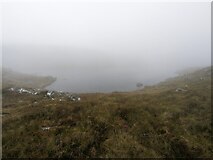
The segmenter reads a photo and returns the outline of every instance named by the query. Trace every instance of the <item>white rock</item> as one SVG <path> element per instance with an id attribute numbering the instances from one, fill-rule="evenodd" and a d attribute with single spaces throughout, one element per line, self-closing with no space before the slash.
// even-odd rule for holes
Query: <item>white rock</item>
<path id="1" fill-rule="evenodd" d="M 14 88 L 10 88 L 9 91 L 14 91 Z"/>
<path id="2" fill-rule="evenodd" d="M 31 93 L 31 92 L 25 89 L 21 88 L 17 90 L 19 91 L 17 92 L 22 93 Z"/>
<path id="3" fill-rule="evenodd" d="M 51 128 L 49 127 L 42 127 L 42 130 L 49 130 Z"/>

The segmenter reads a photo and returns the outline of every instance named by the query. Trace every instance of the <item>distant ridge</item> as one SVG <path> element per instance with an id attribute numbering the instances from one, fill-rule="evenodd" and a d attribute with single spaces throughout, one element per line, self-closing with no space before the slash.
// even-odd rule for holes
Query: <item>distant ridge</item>
<path id="1" fill-rule="evenodd" d="M 201 70 L 205 68 L 209 68 L 207 67 L 190 67 L 182 70 L 180 70 L 176 72 L 178 75 L 182 75 L 191 73 L 196 71 Z"/>
<path id="2" fill-rule="evenodd" d="M 52 83 L 56 80 L 56 78 L 51 76 L 37 76 L 23 73 L 17 72 L 7 68 L 2 68 L 2 85 L 1 87 L 2 89 L 12 87 L 17 87 L 34 88 L 44 88 Z"/>

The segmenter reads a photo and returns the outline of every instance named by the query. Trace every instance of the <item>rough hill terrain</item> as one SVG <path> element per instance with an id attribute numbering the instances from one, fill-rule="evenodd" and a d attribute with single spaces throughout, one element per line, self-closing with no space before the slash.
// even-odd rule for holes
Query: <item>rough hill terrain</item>
<path id="1" fill-rule="evenodd" d="M 27 89 L 31 92 L 22 92 L 17 88 L 3 90 L 3 111 L 2 115 L 3 123 L 3 134 L 2 139 L 3 157 L 36 158 L 44 158 L 48 157 L 61 158 L 81 157 L 126 158 L 148 158 L 161 157 L 178 158 L 183 157 L 187 158 L 198 157 L 204 158 L 212 156 L 211 135 L 211 68 L 209 67 L 191 73 L 170 79 L 153 86 L 148 86 L 140 91 L 120 93 L 119 92 L 106 94 L 98 93 L 77 95 L 82 99 L 73 101 L 71 93 L 65 93 L 57 92 L 49 94 L 45 90 Z"/>

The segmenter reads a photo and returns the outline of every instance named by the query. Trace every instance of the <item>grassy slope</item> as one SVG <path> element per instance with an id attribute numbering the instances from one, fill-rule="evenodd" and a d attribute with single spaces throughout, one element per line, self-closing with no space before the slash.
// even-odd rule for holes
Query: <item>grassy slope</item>
<path id="1" fill-rule="evenodd" d="M 44 97 L 44 93 L 36 96 L 13 93 L 3 90 L 3 157 L 64 157 L 162 157 L 212 157 L 212 151 L 210 138 L 211 134 L 211 128 L 210 124 L 211 116 L 211 84 L 210 67 L 191 74 L 189 80 L 184 76 L 170 79 L 155 86 L 146 87 L 143 91 L 124 93 L 98 94 L 81 94 L 81 102 L 74 102 L 66 100 L 60 102 L 56 96 L 54 101 Z M 176 87 L 184 87 L 186 83 L 188 86 L 188 92 L 175 92 Z M 41 126 L 45 127 L 50 126 L 50 130 L 42 130 Z M 201 76 L 206 78 L 200 81 Z"/>
<path id="2" fill-rule="evenodd" d="M 43 77 L 41 76 L 35 76 L 21 73 L 15 72 L 11 70 L 3 68 L 2 71 L 2 80 L 3 84 L 2 85 L 3 89 L 12 87 L 16 87 L 33 88 L 43 88 L 49 85 L 55 81 L 57 79 L 50 76 Z"/>

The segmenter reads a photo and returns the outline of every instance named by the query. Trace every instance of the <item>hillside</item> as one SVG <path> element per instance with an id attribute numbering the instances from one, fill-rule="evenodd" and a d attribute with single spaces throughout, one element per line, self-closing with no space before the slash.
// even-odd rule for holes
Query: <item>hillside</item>
<path id="1" fill-rule="evenodd" d="M 3 89 L 12 87 L 16 87 L 33 88 L 43 88 L 49 85 L 55 81 L 57 79 L 50 76 L 37 76 L 26 74 L 21 73 L 17 72 L 14 71 L 6 68 L 3 68 L 2 71 L 2 87 Z"/>
<path id="2" fill-rule="evenodd" d="M 49 157 L 60 158 L 71 158 L 75 157 L 80 158 L 92 157 L 105 158 L 176 158 L 184 157 L 187 158 L 203 158 L 212 157 L 211 134 L 211 67 L 200 69 L 200 70 L 170 79 L 153 86 L 148 86 L 140 91 L 120 93 L 119 92 L 106 94 L 100 93 L 77 95 L 82 99 L 78 101 L 73 101 L 70 97 L 71 93 L 54 92 L 56 93 L 48 97 L 47 91 L 43 90 L 39 91 L 38 94 L 30 94 L 37 92 L 36 89 L 29 93 L 22 93 L 6 89 L 3 90 L 3 111 L 2 115 L 3 125 L 3 134 L 2 138 L 3 158 L 13 157 L 14 158 L 45 158 Z"/>

